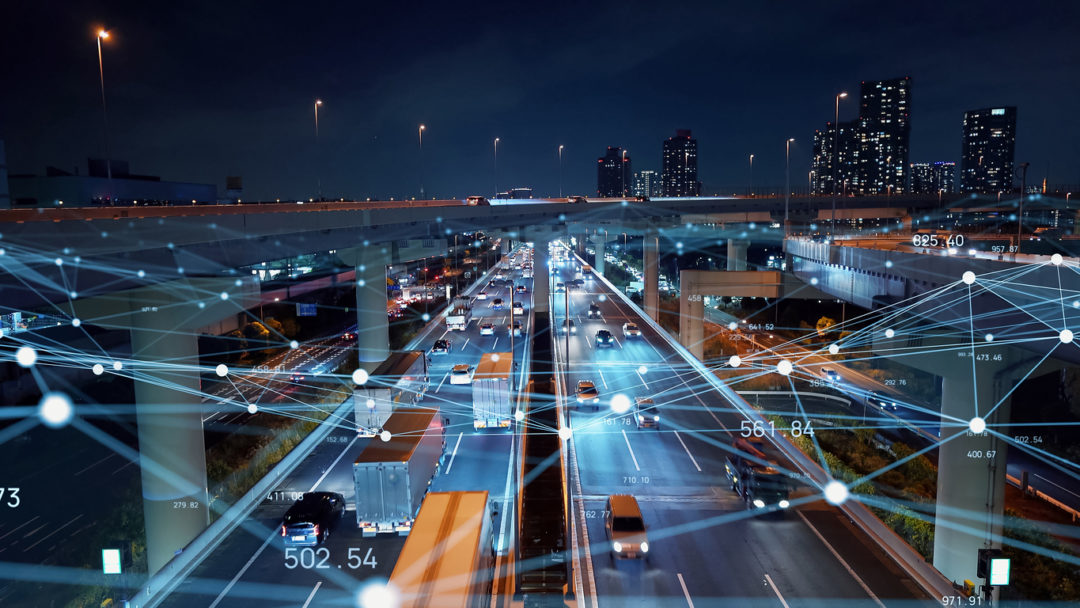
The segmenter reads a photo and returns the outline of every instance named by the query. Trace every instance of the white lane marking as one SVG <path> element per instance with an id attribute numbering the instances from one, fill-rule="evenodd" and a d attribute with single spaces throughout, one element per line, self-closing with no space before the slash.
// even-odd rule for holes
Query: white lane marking
<path id="1" fill-rule="evenodd" d="M 57 528 L 45 536 L 23 549 L 24 553 L 30 550 L 47 539 L 59 532 L 79 519 L 83 517 L 83 514 L 79 514 L 68 522 Z"/>
<path id="2" fill-rule="evenodd" d="M 764 577 L 769 586 L 770 586 L 780 601 L 784 608 L 790 608 L 790 607 L 775 585 L 768 573 L 765 573 Z"/>
<path id="3" fill-rule="evenodd" d="M 268 535 L 263 543 L 260 547 L 251 557 L 223 590 L 215 599 L 208 608 L 216 608 L 221 601 L 236 583 L 246 572 L 266 548 L 279 532 L 275 529 Z"/>
<path id="4" fill-rule="evenodd" d="M 685 582 L 682 573 L 677 573 L 678 579 L 683 591 L 686 600 L 687 600 L 689 608 L 694 608 L 694 604 L 692 600 Z"/>
<path id="5" fill-rule="evenodd" d="M 646 390 L 649 390 L 649 385 L 641 374 L 635 370 L 635 372 L 638 376 Z"/>
<path id="6" fill-rule="evenodd" d="M 698 472 L 701 472 L 702 470 L 698 463 L 679 434 L 676 430 L 674 433 L 676 437 L 690 458 Z"/>
<path id="7" fill-rule="evenodd" d="M 597 370 L 599 374 L 604 387 L 606 390 L 608 387 L 608 383 L 607 385 L 606 380 L 602 372 L 603 371 L 599 369 Z"/>
<path id="8" fill-rule="evenodd" d="M 446 469 L 445 474 L 449 475 L 452 467 L 454 463 L 455 458 L 463 436 L 463 432 L 460 432 L 457 440 L 454 447 L 451 458 Z"/>
<path id="9" fill-rule="evenodd" d="M 882 608 L 886 608 L 885 606 L 870 589 L 866 583 L 859 577 L 851 567 L 840 555 L 835 549 L 817 529 L 813 526 L 802 512 L 796 510 L 796 512 L 808 527 L 819 539 L 875 603 Z"/>
<path id="10" fill-rule="evenodd" d="M 636 457 L 632 448 L 625 430 L 621 430 L 628 449 L 633 461 L 636 471 L 640 472 L 640 468 L 636 459 Z"/>
<path id="11" fill-rule="evenodd" d="M 1080 494 L 1078 494 L 1036 473 L 1032 474 L 1038 478 L 1074 496 L 1080 497 Z"/>
<path id="12" fill-rule="evenodd" d="M 16 532 L 20 529 L 28 525 L 41 516 L 36 515 L 35 516 L 8 532 L 2 536 L 0 536 L 0 540 L 5 538 Z"/>
<path id="13" fill-rule="evenodd" d="M 471 339 L 472 338 L 467 338 L 465 342 L 462 346 L 461 350 L 465 350 L 464 349 L 467 345 Z"/>
<path id="14" fill-rule="evenodd" d="M 443 377 L 438 386 L 434 392 L 438 393 L 446 379 L 449 375 L 448 371 Z"/>
<path id="15" fill-rule="evenodd" d="M 73 475 L 78 476 L 104 461 L 117 454 L 114 452 L 109 454 L 97 461 L 91 464 L 77 472 Z"/>
<path id="16" fill-rule="evenodd" d="M 492 348 L 494 352 L 494 350 L 496 345 L 497 345 L 499 338 L 495 338 L 494 343 L 493 341 Z"/>
<path id="17" fill-rule="evenodd" d="M 613 333 L 612 337 L 615 339 L 616 343 L 621 350 L 623 347 L 622 343 L 618 340 L 617 335 L 616 337 Z"/>
<path id="18" fill-rule="evenodd" d="M 318 486 L 334 468 L 341 459 L 355 443 L 359 436 L 354 436 L 352 440 L 343 448 L 341 452 L 308 491 L 309 492 L 313 492 Z"/>
<path id="19" fill-rule="evenodd" d="M 301 608 L 308 608 L 312 600 L 322 584 L 322 581 L 318 581 L 314 587 L 304 603 Z"/>

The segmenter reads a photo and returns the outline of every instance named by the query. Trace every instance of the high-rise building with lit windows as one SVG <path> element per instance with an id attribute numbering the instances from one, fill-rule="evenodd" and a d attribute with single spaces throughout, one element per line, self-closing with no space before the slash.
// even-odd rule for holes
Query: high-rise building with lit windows
<path id="1" fill-rule="evenodd" d="M 634 172 L 632 195 L 636 196 L 651 197 L 656 197 L 663 196 L 661 176 L 659 172 L 652 170 L 643 170 Z"/>
<path id="2" fill-rule="evenodd" d="M 883 194 L 904 192 L 908 182 L 910 126 L 911 77 L 862 82 L 860 93 L 860 115 L 855 120 L 838 123 L 839 133 L 831 122 L 826 124 L 826 128 L 815 132 L 811 179 L 812 190 L 817 194 Z"/>
<path id="3" fill-rule="evenodd" d="M 678 129 L 674 137 L 670 137 L 663 143 L 662 166 L 662 190 L 664 196 L 699 196 L 701 189 L 701 184 L 698 180 L 697 163 L 697 141 L 691 137 L 691 130 L 685 129 Z"/>
<path id="4" fill-rule="evenodd" d="M 964 115 L 961 160 L 961 192 L 988 194 L 1011 191 L 1013 184 L 1016 124 L 1017 112 L 1016 107 L 999 107 L 967 111 Z"/>
<path id="5" fill-rule="evenodd" d="M 933 163 L 911 163 L 910 168 L 910 193 L 925 194 L 950 193 L 955 191 L 955 162 L 938 161 Z"/>
<path id="6" fill-rule="evenodd" d="M 597 193 L 599 197 L 627 197 L 633 184 L 632 180 L 631 163 L 630 156 L 620 147 L 614 147 L 608 146 L 605 156 L 598 158 Z"/>

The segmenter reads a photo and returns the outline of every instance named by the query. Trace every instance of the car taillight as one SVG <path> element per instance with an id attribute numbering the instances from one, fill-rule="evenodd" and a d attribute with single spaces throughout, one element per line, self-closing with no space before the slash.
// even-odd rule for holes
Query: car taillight
<path id="1" fill-rule="evenodd" d="M 286 527 L 287 526 L 283 525 L 281 527 L 281 536 L 286 536 Z"/>
<path id="2" fill-rule="evenodd" d="M 319 536 L 320 532 L 320 528 L 318 524 L 317 524 L 315 525 L 314 526 L 314 530 L 313 532 L 315 536 Z"/>

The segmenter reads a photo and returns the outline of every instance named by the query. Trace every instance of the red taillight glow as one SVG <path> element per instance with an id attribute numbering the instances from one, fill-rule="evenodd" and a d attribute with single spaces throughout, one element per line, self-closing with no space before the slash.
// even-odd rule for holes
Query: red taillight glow
<path id="1" fill-rule="evenodd" d="M 317 524 L 315 525 L 314 526 L 314 530 L 313 532 L 315 536 L 319 536 L 320 532 L 320 529 L 318 524 Z"/>
<path id="2" fill-rule="evenodd" d="M 283 525 L 281 527 L 281 536 L 286 536 L 286 527 L 287 526 Z"/>

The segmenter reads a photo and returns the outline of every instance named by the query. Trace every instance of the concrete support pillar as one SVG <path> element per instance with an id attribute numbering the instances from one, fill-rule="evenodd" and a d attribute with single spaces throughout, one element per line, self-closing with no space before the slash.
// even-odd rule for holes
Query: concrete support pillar
<path id="1" fill-rule="evenodd" d="M 750 242 L 745 240 L 732 239 L 728 239 L 727 246 L 727 271 L 743 271 L 747 270 L 747 262 L 746 258 L 747 252 Z"/>
<path id="2" fill-rule="evenodd" d="M 689 350 L 691 354 L 700 359 L 704 358 L 703 344 L 704 340 L 704 297 L 698 290 L 698 284 L 694 277 L 698 271 L 685 271 L 680 271 L 680 313 L 679 338 L 680 344 Z"/>
<path id="3" fill-rule="evenodd" d="M 659 320 L 658 262 L 658 241 L 656 235 L 645 235 L 643 239 L 643 275 L 644 281 L 643 298 L 644 310 L 648 316 L 655 321 Z"/>
<path id="4" fill-rule="evenodd" d="M 512 245 L 511 239 L 507 236 L 503 236 L 500 240 L 500 252 L 504 257 L 508 255 L 511 251 Z"/>
<path id="5" fill-rule="evenodd" d="M 531 239 L 534 243 L 533 263 L 534 267 L 533 282 L 533 303 L 532 307 L 535 315 L 546 314 L 550 311 L 549 297 L 551 282 L 549 264 L 550 259 L 549 250 L 549 241 L 545 238 L 536 237 Z"/>
<path id="6" fill-rule="evenodd" d="M 605 271 L 605 246 L 606 236 L 597 235 L 597 236 L 593 242 L 595 253 L 593 265 L 598 275 L 603 276 Z"/>
<path id="7" fill-rule="evenodd" d="M 149 575 L 157 572 L 204 530 L 209 522 L 208 494 L 202 420 L 201 388 L 197 329 L 259 304 L 258 282 L 249 278 L 238 283 L 233 278 L 191 278 L 112 293 L 107 296 L 74 300 L 66 308 L 84 323 L 112 329 L 127 329 L 131 334 L 132 360 L 127 367 L 133 376 Z"/>
<path id="8" fill-rule="evenodd" d="M 937 505 L 933 560 L 934 566 L 952 581 L 962 584 L 965 579 L 982 584 L 976 576 L 977 555 L 980 548 L 1000 547 L 1002 543 L 989 541 L 1002 533 L 1005 495 L 1007 444 L 989 433 L 973 434 L 968 428 L 956 425 L 955 419 L 966 421 L 978 415 L 985 418 L 988 427 L 999 433 L 1008 434 L 1011 400 L 1007 399 L 995 408 L 998 400 L 1012 386 L 1004 387 L 998 372 L 1003 366 L 981 361 L 977 362 L 974 380 L 969 352 L 965 358 L 956 358 L 956 353 L 948 353 L 954 356 L 954 364 L 940 367 L 938 373 L 943 376 L 941 444 L 938 458 Z"/>
<path id="9" fill-rule="evenodd" d="M 387 312 L 387 278 L 386 267 L 391 261 L 391 252 L 388 246 L 373 243 L 366 247 L 355 249 L 357 323 L 358 321 L 357 340 L 359 363 L 360 367 L 370 372 L 389 356 L 389 322 Z"/>
<path id="10" fill-rule="evenodd" d="M 208 525 L 208 496 L 201 400 L 198 341 L 196 334 L 176 330 L 193 314 L 187 307 L 170 307 L 151 312 L 131 314 L 136 324 L 131 327 L 132 356 L 137 367 L 134 385 L 149 573 L 157 572 Z M 191 367 L 180 372 L 178 366 Z"/>

